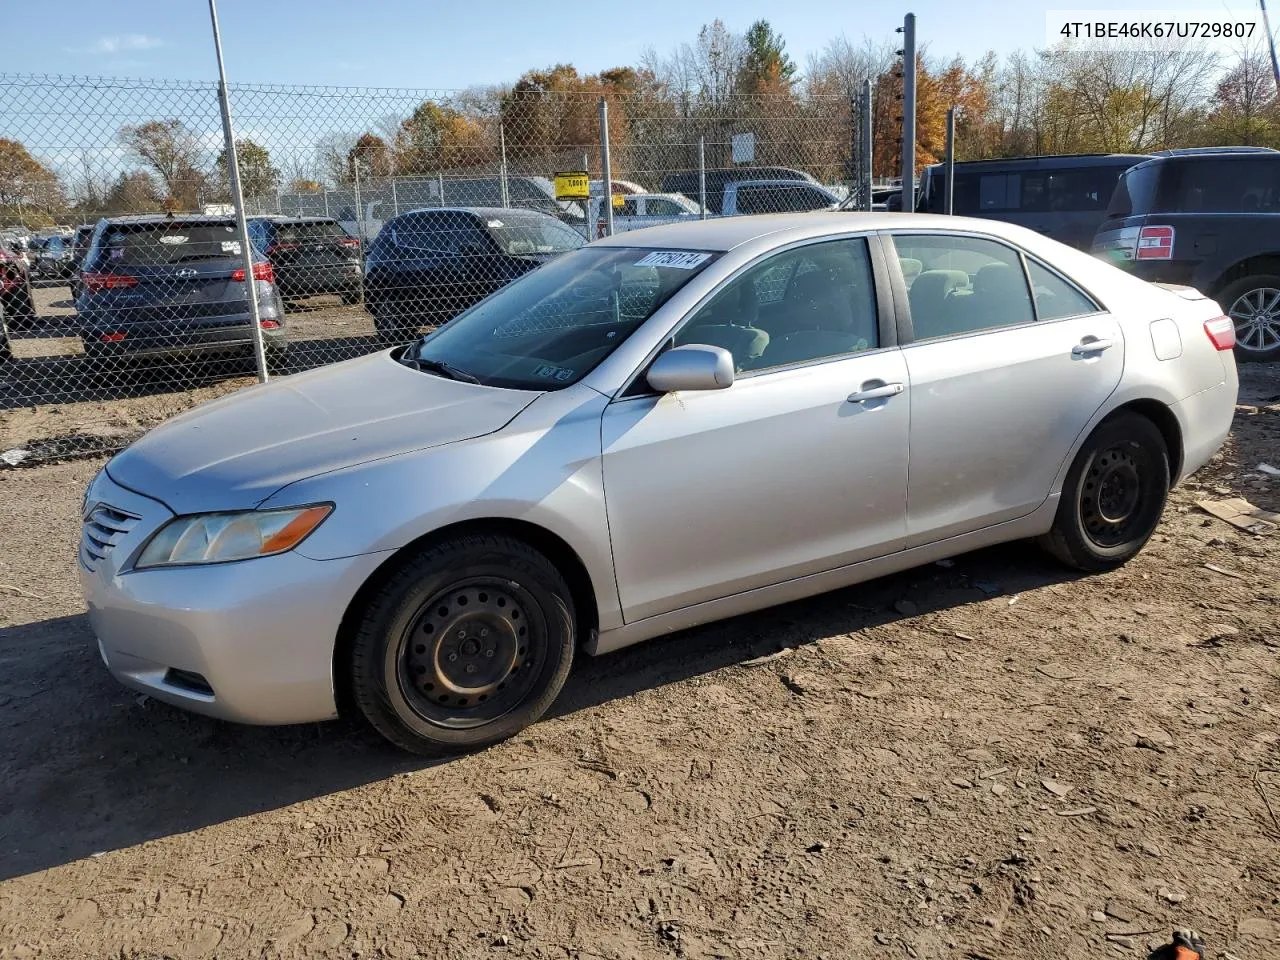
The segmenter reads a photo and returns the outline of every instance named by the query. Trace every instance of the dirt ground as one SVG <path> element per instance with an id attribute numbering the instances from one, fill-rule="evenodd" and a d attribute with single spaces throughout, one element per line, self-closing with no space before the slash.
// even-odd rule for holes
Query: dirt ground
<path id="1" fill-rule="evenodd" d="M 1280 466 L 1280 369 L 1250 367 L 1231 445 L 1173 499 L 1154 542 L 1124 570 L 1078 578 L 1016 544 L 682 634 L 580 665 L 550 717 L 504 745 L 436 765 L 399 755 L 353 721 L 285 729 L 237 727 L 185 714 L 119 688 L 99 664 L 75 582 L 78 498 L 100 459 L 0 472 L 0 957 L 967 958 L 977 960 L 1143 957 L 1176 926 L 1203 930 L 1213 959 L 1274 960 L 1280 952 L 1280 534 L 1253 537 L 1197 510 L 1194 500 L 1235 494 L 1280 511 L 1280 481 L 1254 473 L 1260 461 Z"/>

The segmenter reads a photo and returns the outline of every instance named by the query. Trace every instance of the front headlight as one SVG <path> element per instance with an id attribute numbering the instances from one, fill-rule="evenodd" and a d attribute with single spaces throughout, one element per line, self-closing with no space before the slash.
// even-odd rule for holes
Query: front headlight
<path id="1" fill-rule="evenodd" d="M 332 503 L 276 510 L 200 514 L 177 517 L 160 529 L 146 545 L 135 564 L 135 569 L 172 565 L 206 564 L 235 561 L 285 552 L 302 542 L 333 510 Z"/>

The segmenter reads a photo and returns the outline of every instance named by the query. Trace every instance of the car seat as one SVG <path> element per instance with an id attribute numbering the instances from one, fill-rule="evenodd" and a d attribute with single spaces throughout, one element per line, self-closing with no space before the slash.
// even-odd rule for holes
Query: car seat
<path id="1" fill-rule="evenodd" d="M 741 371 L 761 357 L 770 342 L 770 333 L 755 326 L 759 311 L 758 300 L 754 284 L 750 282 L 736 282 L 711 301 L 698 316 L 693 324 L 679 335 L 678 342 L 682 344 L 700 343 L 722 347 L 730 352 L 734 359 L 736 371 Z"/>
<path id="2" fill-rule="evenodd" d="M 915 279 L 907 295 L 916 339 L 927 339 L 952 335 L 964 330 L 963 306 L 958 295 L 966 291 L 969 285 L 969 275 L 961 270 L 938 269 L 924 271 Z"/>
<path id="3" fill-rule="evenodd" d="M 1033 318 L 1026 281 L 1021 269 L 1002 263 L 989 263 L 980 268 L 973 281 L 973 295 L 969 309 L 974 312 L 970 326 L 974 329 L 1031 322 Z"/>

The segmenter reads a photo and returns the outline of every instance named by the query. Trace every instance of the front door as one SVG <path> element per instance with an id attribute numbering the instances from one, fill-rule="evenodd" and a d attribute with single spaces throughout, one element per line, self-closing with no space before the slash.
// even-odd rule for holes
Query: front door
<path id="1" fill-rule="evenodd" d="M 857 238 L 812 244 L 783 251 L 743 271 L 686 321 L 674 336 L 675 344 L 707 343 L 730 350 L 738 370 L 736 382 L 725 390 L 625 397 L 609 405 L 602 421 L 605 495 L 620 599 L 628 622 L 852 563 L 900 549 L 905 533 L 909 397 L 904 359 L 896 347 L 881 347 L 875 292 L 865 239 Z"/>

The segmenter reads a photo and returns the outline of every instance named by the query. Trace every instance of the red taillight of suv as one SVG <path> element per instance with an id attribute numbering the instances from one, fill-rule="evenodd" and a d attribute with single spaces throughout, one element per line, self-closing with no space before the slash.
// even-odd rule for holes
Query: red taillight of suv
<path id="1" fill-rule="evenodd" d="M 274 272 L 271 262 L 260 262 L 254 263 L 252 269 L 254 279 L 264 281 L 270 283 L 274 283 Z M 233 271 L 231 275 L 231 280 L 237 282 L 243 282 L 246 278 L 245 271 L 242 267 Z"/>
<path id="2" fill-rule="evenodd" d="M 1204 330 L 1217 351 L 1229 351 L 1235 347 L 1236 342 L 1234 322 L 1228 316 L 1222 316 L 1204 321 Z"/>
<path id="3" fill-rule="evenodd" d="M 343 237 L 338 240 L 338 245 L 348 249 L 358 250 L 360 247 L 360 241 L 353 237 Z"/>
<path id="4" fill-rule="evenodd" d="M 93 273 L 85 272 L 81 277 L 85 290 L 90 293 L 96 293 L 105 290 L 136 288 L 139 280 L 134 276 L 106 273 Z"/>
<path id="5" fill-rule="evenodd" d="M 1166 225 L 1142 226 L 1139 232 L 1135 256 L 1136 260 L 1166 260 L 1172 258 L 1175 231 L 1173 226 Z"/>

